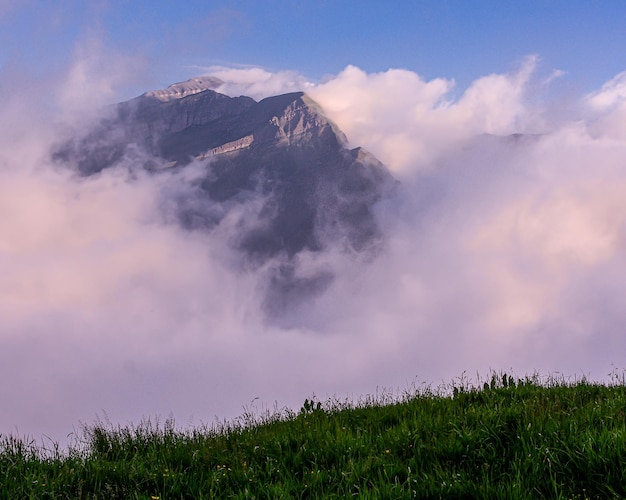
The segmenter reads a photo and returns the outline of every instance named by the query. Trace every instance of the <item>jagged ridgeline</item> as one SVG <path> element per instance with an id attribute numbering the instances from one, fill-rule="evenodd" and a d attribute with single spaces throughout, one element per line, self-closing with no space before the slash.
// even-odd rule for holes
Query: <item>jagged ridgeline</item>
<path id="1" fill-rule="evenodd" d="M 200 163 L 206 166 L 206 175 L 188 182 L 194 184 L 176 202 L 178 221 L 191 230 L 213 230 L 233 208 L 254 203 L 251 218 L 242 222 L 232 236 L 232 242 L 249 264 L 258 267 L 269 264 L 267 306 L 274 312 L 285 309 L 294 298 L 321 292 L 332 280 L 332 275 L 324 270 L 302 277 L 296 264 L 298 254 L 304 251 L 319 252 L 331 247 L 362 255 L 374 256 L 383 239 L 372 208 L 390 190 L 394 182 L 388 170 L 372 155 L 361 148 L 348 149 L 345 136 L 312 99 L 302 92 L 290 93 L 256 101 L 249 97 L 230 97 L 213 91 L 221 82 L 211 77 L 201 77 L 157 91 L 148 92 L 132 100 L 117 104 L 108 115 L 91 129 L 58 147 L 54 154 L 56 160 L 74 167 L 85 177 L 130 160 L 155 174 Z"/>

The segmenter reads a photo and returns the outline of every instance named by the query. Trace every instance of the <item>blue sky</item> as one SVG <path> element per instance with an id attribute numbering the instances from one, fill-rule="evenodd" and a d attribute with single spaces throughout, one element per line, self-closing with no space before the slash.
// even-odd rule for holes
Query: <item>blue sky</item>
<path id="1" fill-rule="evenodd" d="M 290 0 L 229 0 L 173 2 L 136 0 L 80 1 L 2 0 L 0 6 L 0 63 L 44 75 L 64 64 L 81 45 L 96 40 L 108 51 L 146 60 L 138 86 L 158 87 L 196 75 L 199 67 L 214 65 L 250 65 L 263 67 L 271 71 L 294 70 L 315 81 L 329 74 L 336 74 L 350 63 L 368 72 L 378 72 L 393 68 L 407 68 L 427 79 L 438 77 L 453 78 L 462 90 L 481 75 L 511 71 L 526 55 L 540 55 L 542 68 L 547 71 L 558 69 L 566 72 L 568 83 L 585 92 L 595 88 L 626 68 L 622 53 L 626 43 L 626 3 L 620 1 L 536 0 L 531 2 L 483 0 L 399 1 L 395 2 L 339 0 L 300 1 Z"/>

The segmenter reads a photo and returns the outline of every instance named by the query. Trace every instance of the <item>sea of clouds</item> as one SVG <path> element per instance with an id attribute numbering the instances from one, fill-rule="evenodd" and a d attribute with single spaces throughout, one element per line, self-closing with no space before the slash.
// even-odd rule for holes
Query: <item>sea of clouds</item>
<path id="1" fill-rule="evenodd" d="M 326 265 L 336 276 L 329 290 L 292 311 L 288 322 L 269 322 L 262 309 L 263 285 L 254 270 L 236 267 L 225 235 L 236 226 L 225 223 L 212 233 L 183 230 L 172 215 L 172 204 L 201 166 L 171 174 L 151 175 L 137 168 L 137 158 L 125 158 L 115 167 L 88 178 L 50 161 L 50 149 L 93 121 L 114 95 L 110 72 L 79 53 L 69 69 L 41 82 L 3 70 L 0 76 L 0 234 L 0 433 L 43 435 L 63 441 L 69 433 L 101 415 L 119 424 L 172 415 L 182 427 L 237 416 L 249 405 L 299 408 L 306 397 L 355 397 L 385 388 L 401 391 L 415 384 L 450 382 L 454 377 L 506 370 L 521 376 L 535 372 L 606 380 L 611 372 L 625 367 L 626 281 L 626 74 L 620 74 L 592 94 L 560 96 L 549 90 L 560 73 L 538 76 L 536 57 L 529 57 L 513 73 L 485 75 L 463 91 L 446 78 L 426 81 L 414 72 L 397 69 L 371 75 L 353 66 L 315 83 L 292 71 L 272 73 L 259 68 L 206 68 L 224 81 L 223 93 L 258 97 L 305 89 L 347 135 L 351 145 L 365 147 L 387 165 L 400 182 L 397 192 L 376 208 L 386 238 L 382 254 L 368 263 L 334 251 L 300 256 L 300 267 Z"/>

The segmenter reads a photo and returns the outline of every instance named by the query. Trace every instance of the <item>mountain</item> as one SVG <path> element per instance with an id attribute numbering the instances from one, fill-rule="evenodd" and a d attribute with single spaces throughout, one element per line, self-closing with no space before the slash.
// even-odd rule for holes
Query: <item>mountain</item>
<path id="1" fill-rule="evenodd" d="M 230 97 L 214 91 L 222 82 L 210 77 L 202 77 L 151 92 L 113 106 L 107 118 L 101 120 L 89 130 L 58 147 L 54 154 L 56 161 L 75 167 L 81 175 L 92 175 L 131 159 L 156 175 L 163 171 L 183 169 L 192 164 L 206 166 L 206 174 L 195 180 L 186 194 L 175 201 L 178 221 L 189 230 L 214 230 L 237 207 L 248 206 L 253 214 L 241 219 L 231 235 L 231 242 L 249 267 L 267 267 L 267 310 L 276 314 L 321 291 L 332 282 L 332 272 L 321 270 L 303 277 L 296 258 L 303 252 L 319 252 L 332 248 L 370 257 L 375 255 L 382 242 L 382 234 L 374 214 L 374 205 L 395 185 L 392 176 L 376 158 L 361 148 L 348 148 L 345 136 L 312 99 L 301 91 L 267 98 L 258 102 L 249 97 Z"/>

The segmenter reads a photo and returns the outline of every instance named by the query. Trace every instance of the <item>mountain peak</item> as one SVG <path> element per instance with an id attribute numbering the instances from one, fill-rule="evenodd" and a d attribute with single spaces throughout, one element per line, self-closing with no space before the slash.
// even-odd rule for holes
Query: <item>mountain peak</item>
<path id="1" fill-rule="evenodd" d="M 372 208 L 394 182 L 391 175 L 379 161 L 359 148 L 349 149 L 344 135 L 317 103 L 302 91 L 270 97 L 257 102 L 246 96 L 230 97 L 210 89 L 220 84 L 216 79 L 200 77 L 140 96 L 117 106 L 117 114 L 61 147 L 55 157 L 75 166 L 84 175 L 91 175 L 111 166 L 140 160 L 145 168 L 156 175 L 165 169 L 181 169 L 190 163 L 202 164 L 207 173 L 179 190 L 185 194 L 172 200 L 179 223 L 187 230 L 219 231 L 240 254 L 244 265 L 263 268 L 267 290 L 266 307 L 271 316 L 275 316 L 324 290 L 332 281 L 332 274 L 325 267 L 299 268 L 299 255 L 338 247 L 353 255 L 374 255 L 383 239 Z"/>
<path id="2" fill-rule="evenodd" d="M 263 99 L 258 104 L 247 111 L 246 122 L 255 127 L 255 143 L 259 145 L 266 142 L 270 142 L 277 146 L 293 146 L 299 144 L 309 144 L 313 141 L 325 138 L 337 143 L 342 146 L 347 143 L 347 139 L 341 130 L 329 119 L 325 116 L 323 110 L 316 102 L 303 92 L 293 92 Z"/>

